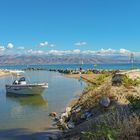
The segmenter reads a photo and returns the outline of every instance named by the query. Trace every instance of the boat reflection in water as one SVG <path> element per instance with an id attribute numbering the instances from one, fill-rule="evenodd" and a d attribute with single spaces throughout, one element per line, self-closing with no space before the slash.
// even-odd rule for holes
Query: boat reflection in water
<path id="1" fill-rule="evenodd" d="M 12 96 L 8 94 L 6 94 L 7 98 L 12 100 L 13 101 L 17 102 L 21 105 L 24 106 L 24 105 L 39 106 L 48 106 L 48 102 L 46 98 L 45 100 L 41 95 L 27 96 L 13 96 L 12 94 Z"/>

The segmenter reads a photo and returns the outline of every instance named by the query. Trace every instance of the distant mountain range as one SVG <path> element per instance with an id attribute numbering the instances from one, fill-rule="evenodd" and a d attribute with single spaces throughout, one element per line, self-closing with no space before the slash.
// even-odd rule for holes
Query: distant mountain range
<path id="1" fill-rule="evenodd" d="M 78 64 L 85 63 L 89 64 L 98 63 L 120 63 L 125 62 L 123 63 L 130 62 L 129 57 L 124 55 L 125 56 L 121 55 L 89 55 L 83 54 L 85 55 L 78 54 L 74 54 L 72 55 L 1 55 L 0 58 L 0 64 Z M 140 62 L 140 59 L 136 58 L 138 59 L 135 59 L 135 62 Z"/>

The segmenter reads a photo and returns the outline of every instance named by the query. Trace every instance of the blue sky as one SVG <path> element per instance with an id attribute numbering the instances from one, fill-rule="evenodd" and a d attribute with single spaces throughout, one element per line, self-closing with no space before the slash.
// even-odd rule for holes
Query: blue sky
<path id="1" fill-rule="evenodd" d="M 122 51 L 139 51 L 140 43 L 140 0 L 0 0 L 0 53 L 23 52 L 36 53 L 39 51 L 40 53 L 44 52 L 71 51 L 86 51 L 88 50 L 94 52 L 100 51 L 105 52 L 120 51 L 120 49 L 125 49 Z"/>

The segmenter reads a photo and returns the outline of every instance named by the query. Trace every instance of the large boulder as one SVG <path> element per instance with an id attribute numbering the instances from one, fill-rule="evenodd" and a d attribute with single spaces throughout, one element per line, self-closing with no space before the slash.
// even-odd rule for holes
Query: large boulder
<path id="1" fill-rule="evenodd" d="M 52 112 L 48 115 L 51 117 L 57 117 L 57 113 L 56 112 Z"/>
<path id="2" fill-rule="evenodd" d="M 122 84 L 122 78 L 126 75 L 122 74 L 118 73 L 119 74 L 114 74 L 112 77 L 112 85 L 118 85 Z"/>
<path id="3" fill-rule="evenodd" d="M 108 107 L 110 105 L 110 101 L 109 97 L 104 96 L 104 97 L 101 98 L 99 102 L 102 107 Z"/>

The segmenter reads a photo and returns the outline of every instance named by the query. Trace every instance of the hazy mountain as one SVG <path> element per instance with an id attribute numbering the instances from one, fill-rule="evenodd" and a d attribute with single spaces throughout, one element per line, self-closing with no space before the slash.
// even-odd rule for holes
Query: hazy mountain
<path id="1" fill-rule="evenodd" d="M 83 62 L 84 63 L 117 63 L 126 62 L 130 62 L 129 58 L 130 57 L 117 54 L 119 55 L 86 55 L 72 54 L 74 55 L 1 55 L 0 58 L 0 64 L 79 64 Z M 140 62 L 140 59 L 135 59 L 136 62 Z"/>

